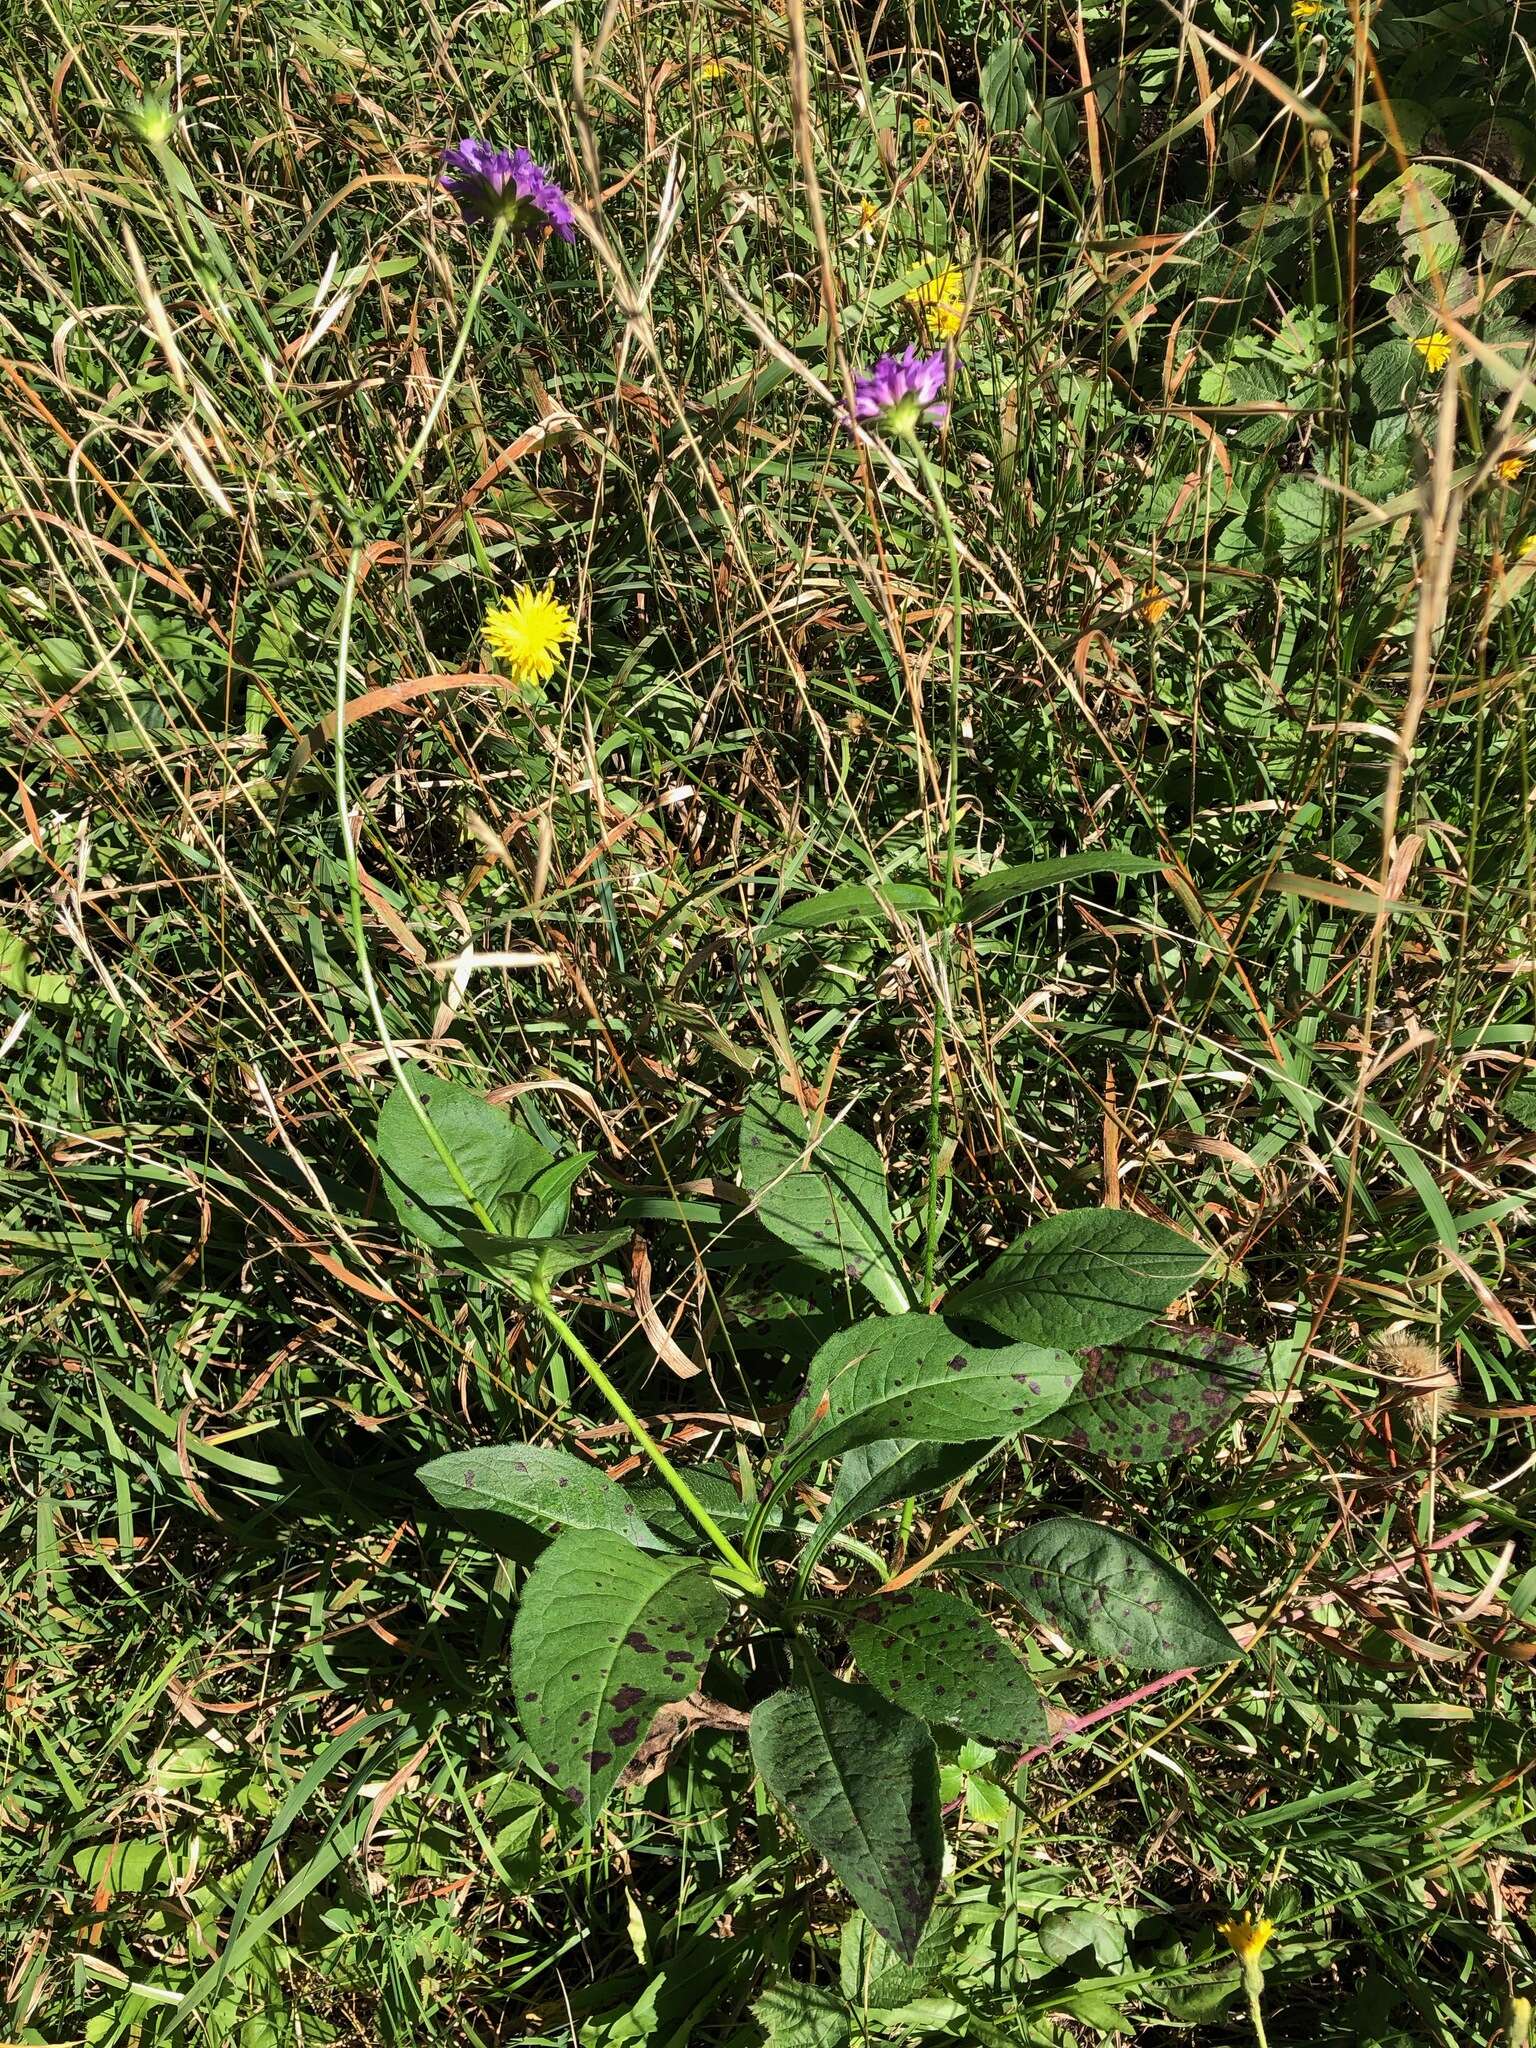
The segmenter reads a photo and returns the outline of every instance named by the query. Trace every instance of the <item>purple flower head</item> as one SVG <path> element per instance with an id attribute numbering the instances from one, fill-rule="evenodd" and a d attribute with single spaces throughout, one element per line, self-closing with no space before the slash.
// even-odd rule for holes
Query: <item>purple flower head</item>
<path id="1" fill-rule="evenodd" d="M 575 223 L 570 202 L 560 187 L 523 146 L 509 152 L 475 138 L 466 138 L 443 152 L 440 185 L 458 200 L 466 223 L 505 219 L 512 225 L 526 230 L 547 221 L 567 242 L 575 240 Z"/>
<path id="2" fill-rule="evenodd" d="M 946 422 L 950 407 L 941 396 L 948 372 L 943 349 L 921 357 L 911 343 L 900 356 L 883 355 L 869 372 L 856 375 L 853 414 L 854 422 L 873 421 L 886 433 L 907 437 L 914 435 L 922 418 L 938 426 Z"/>

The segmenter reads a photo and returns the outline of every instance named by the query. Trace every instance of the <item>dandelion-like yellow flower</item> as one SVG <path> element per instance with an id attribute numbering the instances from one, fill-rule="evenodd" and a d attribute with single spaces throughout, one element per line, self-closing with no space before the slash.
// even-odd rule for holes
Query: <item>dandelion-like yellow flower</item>
<path id="1" fill-rule="evenodd" d="M 933 131 L 933 125 L 931 119 L 925 115 L 918 115 L 913 122 L 913 131 L 915 136 L 922 138 L 928 137 Z"/>
<path id="2" fill-rule="evenodd" d="M 1496 463 L 1496 472 L 1502 482 L 1509 485 L 1516 483 L 1525 472 L 1530 459 L 1527 453 L 1518 451 L 1506 454 Z"/>
<path id="3" fill-rule="evenodd" d="M 1165 591 L 1154 581 L 1143 586 L 1138 599 L 1138 612 L 1145 622 L 1156 626 L 1173 608 L 1175 599 L 1173 595 Z"/>
<path id="4" fill-rule="evenodd" d="M 878 204 L 867 197 L 861 197 L 858 203 L 857 220 L 859 232 L 868 238 L 879 225 L 881 220 L 881 210 Z"/>
<path id="5" fill-rule="evenodd" d="M 954 265 L 946 265 L 943 270 L 904 294 L 903 303 L 922 319 L 929 333 L 936 339 L 947 339 L 957 335 L 965 324 L 966 306 L 964 283 L 960 272 Z"/>
<path id="6" fill-rule="evenodd" d="M 707 59 L 699 66 L 697 74 L 702 81 L 711 82 L 723 78 L 726 74 L 726 65 L 718 59 Z"/>
<path id="7" fill-rule="evenodd" d="M 1453 345 L 1450 336 L 1439 328 L 1427 334 L 1414 338 L 1412 345 L 1420 354 L 1428 370 L 1433 373 L 1442 372 L 1450 358 Z"/>
<path id="8" fill-rule="evenodd" d="M 1527 560 L 1536 557 L 1536 533 L 1532 533 L 1520 542 L 1517 553 L 1520 559 Z"/>
<path id="9" fill-rule="evenodd" d="M 1274 1934 L 1274 1923 L 1266 1917 L 1255 1918 L 1246 1908 L 1243 1913 L 1220 1923 L 1217 1930 L 1240 1961 L 1246 1965 L 1257 1961 Z"/>
<path id="10" fill-rule="evenodd" d="M 1299 23 L 1306 23 L 1315 19 L 1323 12 L 1323 0 L 1292 0 L 1292 18 Z"/>
<path id="11" fill-rule="evenodd" d="M 483 622 L 483 640 L 508 675 L 517 682 L 545 681 L 552 675 L 563 647 L 575 636 L 575 621 L 566 606 L 554 596 L 551 584 L 538 591 L 524 584 L 509 598 L 488 609 Z"/>

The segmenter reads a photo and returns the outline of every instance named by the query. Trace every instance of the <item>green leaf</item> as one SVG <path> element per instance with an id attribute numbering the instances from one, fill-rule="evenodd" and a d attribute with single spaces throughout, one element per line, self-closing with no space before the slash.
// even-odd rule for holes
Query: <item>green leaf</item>
<path id="1" fill-rule="evenodd" d="M 1394 339 L 1383 342 L 1367 352 L 1358 364 L 1358 373 L 1378 414 L 1401 410 L 1416 393 L 1425 376 L 1423 359 L 1407 340 Z"/>
<path id="2" fill-rule="evenodd" d="M 1521 1080 L 1504 1095 L 1502 1106 L 1506 1114 L 1528 1131 L 1536 1131 L 1536 1080 Z"/>
<path id="3" fill-rule="evenodd" d="M 600 1232 L 539 1237 L 500 1237 L 470 1230 L 464 1233 L 465 1251 L 480 1265 L 502 1277 L 523 1300 L 555 1285 L 569 1272 L 590 1265 L 632 1237 L 629 1226 L 617 1226 Z"/>
<path id="4" fill-rule="evenodd" d="M 835 1335 L 819 1348 L 809 1367 L 806 1388 L 789 1417 L 786 1433 L 786 1457 L 795 1469 L 882 1439 L 971 1446 L 995 1442 L 1030 1430 L 1061 1405 L 1077 1384 L 1080 1367 L 1064 1353 L 1029 1344 L 982 1347 L 957 1334 L 941 1317 L 915 1314 L 868 1318 Z"/>
<path id="5" fill-rule="evenodd" d="M 974 1570 L 994 1583 L 1038 1621 L 1050 1627 L 1085 1654 L 1118 1660 L 1136 1669 L 1163 1672 L 1230 1661 L 1244 1654 L 1207 1600 L 1189 1580 L 1138 1541 L 1076 1516 L 1058 1516 L 1030 1526 L 990 1554 L 969 1553 L 953 1562 L 961 1569 Z"/>
<path id="6" fill-rule="evenodd" d="M 646 1467 L 646 1475 L 625 1486 L 625 1494 L 644 1523 L 678 1547 L 714 1551 L 712 1546 L 669 1487 L 649 1474 L 652 1468 Z M 725 1471 L 707 1466 L 694 1466 L 687 1469 L 687 1482 L 703 1507 L 728 1535 L 745 1528 L 752 1518 L 755 1504 L 743 1500 L 741 1493 Z"/>
<path id="7" fill-rule="evenodd" d="M 880 1934 L 909 1962 L 913 1960 L 939 1885 L 943 1860 L 936 1750 L 926 1726 L 866 1685 L 845 1684 L 808 1664 L 805 1680 L 757 1705 L 750 1722 L 751 1754 L 769 1792 L 784 1806 L 808 1842 L 826 1861 Z"/>
<path id="8" fill-rule="evenodd" d="M 813 1141 L 803 1113 L 796 1106 L 762 1091 L 749 1098 L 740 1125 L 740 1180 L 743 1188 L 758 1198 L 753 1207 L 764 1226 L 812 1267 L 858 1281 L 884 1307 L 898 1313 L 908 1308 L 908 1296 L 894 1242 L 883 1160 L 869 1142 L 842 1122 L 824 1122 Z"/>
<path id="9" fill-rule="evenodd" d="M 959 1920 L 958 1907 L 950 1900 L 935 1905 L 914 1955 L 906 1960 L 897 1955 L 862 1913 L 855 1914 L 843 1927 L 839 1942 L 839 1982 L 845 1999 L 859 2011 L 895 2009 L 922 1995 L 933 1985 L 949 1960 Z"/>
<path id="10" fill-rule="evenodd" d="M 0 932 L 0 988 L 7 988 L 28 1001 L 50 1007 L 67 1006 L 71 997 L 71 984 L 67 976 L 36 969 L 36 951 L 17 933 Z"/>
<path id="11" fill-rule="evenodd" d="M 418 1468 L 417 1477 L 439 1505 L 451 1513 L 505 1513 L 546 1532 L 559 1527 L 610 1532 L 638 1545 L 655 1540 L 627 1492 L 590 1463 L 563 1451 L 537 1444 L 502 1445 L 444 1455 Z"/>
<path id="12" fill-rule="evenodd" d="M 519 1200 L 555 1163 L 539 1142 L 479 1094 L 414 1064 L 404 1069 L 416 1095 L 481 1205 L 507 1237 L 544 1236 L 564 1222 L 564 1193 L 552 1198 L 540 1214 L 520 1213 Z M 386 1190 L 399 1222 L 427 1247 L 458 1252 L 472 1235 L 487 1241 L 483 1226 L 423 1128 L 404 1088 L 396 1085 L 384 1103 L 378 1120 L 376 1148 Z"/>
<path id="13" fill-rule="evenodd" d="M 1133 1347 L 1091 1349 L 1083 1355 L 1083 1375 L 1072 1397 L 1038 1430 L 1038 1435 L 1124 1464 L 1147 1462 L 1183 1456 L 1228 1421 L 1261 1380 L 1264 1363 L 1261 1353 L 1231 1337 L 1205 1328 L 1161 1327 L 1142 1335 Z"/>
<path id="14" fill-rule="evenodd" d="M 1120 849 L 1105 849 L 1040 860 L 996 869 L 972 885 L 964 894 L 956 922 L 976 923 L 1019 898 L 1097 874 L 1136 875 L 1162 871 L 1161 860 L 1135 855 Z"/>
<path id="15" fill-rule="evenodd" d="M 1012 134 L 1023 127 L 1033 110 L 1036 63 L 1030 47 L 1018 37 L 1006 36 L 998 41 L 989 54 L 980 76 L 980 102 L 989 128 L 997 135 Z"/>
<path id="16" fill-rule="evenodd" d="M 888 923 L 892 910 L 915 913 L 936 911 L 938 900 L 928 885 L 896 882 L 877 885 L 847 884 L 825 890 L 794 904 L 776 915 L 767 929 L 772 933 L 797 932 L 862 921 Z"/>
<path id="17" fill-rule="evenodd" d="M 724 1621 L 725 1603 L 699 1562 L 643 1553 L 611 1530 L 572 1530 L 557 1537 L 530 1571 L 515 1620 L 511 1645 L 511 1673 L 519 1716 L 533 1752 L 567 1799 L 589 1820 L 605 1808 L 616 1779 L 642 1741 L 659 1707 L 685 1697 L 697 1687 L 714 1637 Z"/>
<path id="18" fill-rule="evenodd" d="M 892 1502 L 930 1493 L 950 1484 L 983 1458 L 991 1446 L 983 1443 L 934 1444 L 898 1439 L 858 1445 L 841 1460 L 833 1490 L 821 1520 L 835 1515 L 838 1527 L 848 1526 Z"/>
<path id="19" fill-rule="evenodd" d="M 1293 557 L 1315 552 L 1334 526 L 1342 500 L 1309 476 L 1293 476 L 1282 481 L 1269 497 L 1265 512 L 1277 524 L 1284 553 Z"/>
<path id="20" fill-rule="evenodd" d="M 842 2048 L 850 2036 L 850 2019 L 843 2002 L 827 1989 L 794 1980 L 767 1987 L 752 2006 L 752 2016 L 765 2031 L 764 2048 Z"/>
<path id="21" fill-rule="evenodd" d="M 853 1653 L 867 1679 L 896 1703 L 932 1722 L 946 1723 L 988 1742 L 1020 1749 L 1047 1741 L 1050 1732 L 1041 1701 L 1025 1665 L 985 1615 L 955 1594 L 921 1588 L 877 1597 L 866 1605 L 850 1636 Z"/>
<path id="22" fill-rule="evenodd" d="M 930 1492 L 947 1485 L 985 1457 L 989 1444 L 935 1445 L 905 1440 L 884 1440 L 856 1446 L 842 1458 L 831 1494 L 800 1563 L 806 1572 L 835 1534 L 890 1503 Z"/>
<path id="23" fill-rule="evenodd" d="M 1204 1249 L 1162 1225 L 1129 1211 L 1106 1208 L 1063 1212 L 1036 1225 L 995 1260 L 981 1277 L 946 1298 L 945 1314 L 979 1321 L 1009 1337 L 1073 1351 L 1126 1339 L 1191 1286 L 1208 1261 Z"/>

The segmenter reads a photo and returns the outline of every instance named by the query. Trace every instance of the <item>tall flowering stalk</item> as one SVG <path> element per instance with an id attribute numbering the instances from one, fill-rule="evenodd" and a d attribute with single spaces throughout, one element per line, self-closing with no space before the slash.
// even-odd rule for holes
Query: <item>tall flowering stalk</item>
<path id="1" fill-rule="evenodd" d="M 882 355 L 869 370 L 855 374 L 852 404 L 845 412 L 845 423 L 863 440 L 866 423 L 898 442 L 915 459 L 945 541 L 950 574 L 949 740 L 945 800 L 947 819 L 946 858 L 946 912 L 940 946 L 944 982 L 936 997 L 930 1076 L 928 1185 L 925 1204 L 924 1303 L 931 1297 L 939 1225 L 938 1198 L 941 1143 L 944 1037 L 942 1006 L 949 993 L 954 904 L 958 894 L 958 789 L 960 681 L 963 649 L 962 602 L 959 545 L 943 489 L 921 439 L 922 426 L 947 426 L 950 408 L 944 395 L 949 365 L 943 348 L 924 355 L 911 344 L 898 356 Z"/>
<path id="2" fill-rule="evenodd" d="M 569 199 L 524 148 L 509 152 L 470 138 L 444 152 L 442 186 L 458 200 L 465 223 L 490 227 L 486 251 L 469 292 L 459 332 L 436 398 L 409 452 L 373 509 L 380 512 L 392 502 L 416 467 L 459 373 L 474 317 L 505 236 L 550 228 L 568 242 L 575 237 L 574 217 Z M 350 927 L 370 1014 L 397 1084 L 428 1141 L 482 1229 L 495 1236 L 498 1228 L 418 1095 L 390 1033 L 373 972 L 363 918 L 359 857 L 351 820 L 346 771 L 346 720 L 351 629 L 363 552 L 361 534 L 354 535 L 341 595 L 334 707 L 334 791 L 348 885 Z M 762 1594 L 766 1583 L 733 1545 L 596 1359 L 559 1315 L 544 1282 L 531 1297 L 553 1337 L 578 1361 L 635 1439 L 638 1446 L 720 1554 L 723 1573 L 748 1594 Z M 558 650 L 574 632 L 574 621 L 550 591 L 521 591 L 491 614 L 488 621 L 490 643 L 523 680 L 552 672 Z"/>

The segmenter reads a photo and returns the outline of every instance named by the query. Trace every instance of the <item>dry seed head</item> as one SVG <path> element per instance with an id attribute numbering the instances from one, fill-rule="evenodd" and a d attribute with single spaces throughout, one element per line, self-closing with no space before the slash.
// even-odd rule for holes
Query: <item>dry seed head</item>
<path id="1" fill-rule="evenodd" d="M 1416 1432 L 1436 1438 L 1459 1390 L 1455 1373 L 1444 1364 L 1438 1346 L 1410 1329 L 1386 1332 L 1374 1339 L 1374 1348 L 1383 1371 L 1396 1383 L 1393 1392 Z"/>

